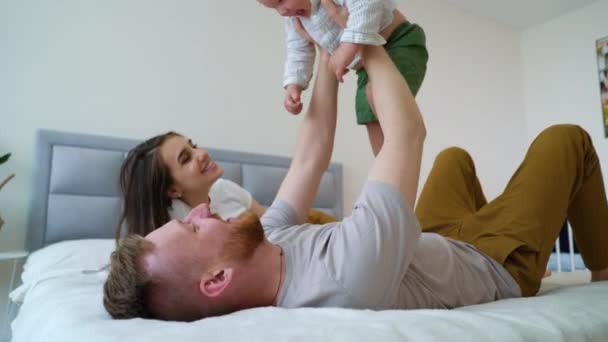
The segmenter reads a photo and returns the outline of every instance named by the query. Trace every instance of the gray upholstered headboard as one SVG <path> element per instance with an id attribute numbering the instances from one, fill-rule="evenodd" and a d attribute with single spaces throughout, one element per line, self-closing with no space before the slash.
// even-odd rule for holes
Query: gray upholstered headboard
<path id="1" fill-rule="evenodd" d="M 27 250 L 33 251 L 52 243 L 65 240 L 92 238 L 113 238 L 121 207 L 118 182 L 120 166 L 127 152 L 140 141 L 135 140 L 103 136 L 79 134 L 47 130 L 40 130 L 37 135 L 35 165 L 27 241 Z M 224 168 L 224 177 L 239 184 L 252 193 L 253 197 L 264 206 L 270 205 L 276 194 L 282 180 L 286 174 L 290 161 L 288 157 L 214 149 L 208 149 L 215 161 Z M 341 219 L 343 213 L 342 198 L 342 169 L 340 164 L 332 163 L 322 179 L 318 194 L 313 206 Z"/>

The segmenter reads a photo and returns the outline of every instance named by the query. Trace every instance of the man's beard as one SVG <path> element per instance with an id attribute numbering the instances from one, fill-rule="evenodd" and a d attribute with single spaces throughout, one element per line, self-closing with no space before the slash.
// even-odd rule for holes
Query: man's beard
<path id="1" fill-rule="evenodd" d="M 257 248 L 263 242 L 265 237 L 263 228 L 259 219 L 256 215 L 251 212 L 247 211 L 240 216 L 238 220 L 230 222 L 229 228 L 230 232 L 229 236 L 225 242 L 221 252 L 222 259 L 228 261 L 242 261 L 251 257 Z"/>

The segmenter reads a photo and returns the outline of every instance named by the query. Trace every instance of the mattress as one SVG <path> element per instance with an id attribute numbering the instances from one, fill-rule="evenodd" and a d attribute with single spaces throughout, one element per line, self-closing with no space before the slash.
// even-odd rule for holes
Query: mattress
<path id="1" fill-rule="evenodd" d="M 380 311 L 322 308 L 285 309 L 272 307 L 251 309 L 220 317 L 188 323 L 138 319 L 124 320 L 112 320 L 102 307 L 102 289 L 107 273 L 104 267 L 114 246 L 113 240 L 83 240 L 61 242 L 42 249 L 32 254 L 27 262 L 22 276 L 23 284 L 11 294 L 11 298 L 22 305 L 12 325 L 13 341 L 18 342 L 46 341 L 50 342 L 110 341 L 202 341 L 219 339 L 223 341 L 422 341 L 608 341 L 608 282 L 589 283 L 589 272 L 560 273 L 545 279 L 541 293 L 537 297 L 511 299 L 450 310 L 404 310 Z"/>

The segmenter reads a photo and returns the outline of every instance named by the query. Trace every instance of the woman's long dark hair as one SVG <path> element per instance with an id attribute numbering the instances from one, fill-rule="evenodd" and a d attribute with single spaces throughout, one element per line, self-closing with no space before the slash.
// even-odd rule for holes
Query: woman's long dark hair
<path id="1" fill-rule="evenodd" d="M 171 205 L 171 199 L 168 195 L 168 189 L 173 183 L 169 170 L 162 160 L 158 149 L 169 137 L 182 136 L 174 132 L 167 133 L 153 137 L 134 147 L 128 154 L 121 167 L 120 174 L 120 186 L 123 202 L 123 210 L 115 232 L 116 241 L 121 238 L 122 227 L 126 222 L 126 234 L 138 234 L 143 236 L 170 221 L 168 209 Z"/>

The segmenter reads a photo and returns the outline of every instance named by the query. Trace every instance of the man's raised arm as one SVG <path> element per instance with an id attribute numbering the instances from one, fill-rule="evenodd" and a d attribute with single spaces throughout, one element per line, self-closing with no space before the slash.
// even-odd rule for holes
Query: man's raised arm
<path id="1" fill-rule="evenodd" d="M 288 172 L 277 194 L 277 199 L 288 202 L 296 212 L 298 223 L 304 222 L 312 205 L 318 189 L 322 175 L 328 168 L 333 148 L 336 125 L 337 99 L 337 83 L 336 79 L 327 66 L 326 57 L 322 54 L 321 59 L 318 64 L 311 100 L 306 115 L 301 124 L 298 134 L 295 153 Z"/>
<path id="2" fill-rule="evenodd" d="M 383 48 L 374 46 L 365 46 L 363 53 L 364 65 L 369 77 L 375 113 L 379 120 L 384 136 L 384 143 L 373 163 L 368 179 L 386 182 L 395 186 L 401 193 L 404 200 L 414 209 L 421 165 L 423 145 L 426 134 L 423 118 L 407 84 Z"/>

